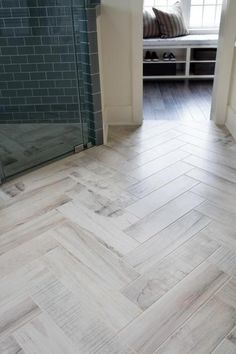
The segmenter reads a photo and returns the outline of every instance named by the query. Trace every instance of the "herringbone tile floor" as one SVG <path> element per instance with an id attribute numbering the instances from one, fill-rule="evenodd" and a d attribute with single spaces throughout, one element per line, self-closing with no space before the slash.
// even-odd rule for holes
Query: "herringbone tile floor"
<path id="1" fill-rule="evenodd" d="M 236 353 L 236 144 L 226 130 L 218 128 L 211 123 L 148 121 L 141 128 L 117 127 L 111 129 L 108 146 L 96 147 L 50 165 L 1 186 L 0 202 L 0 353 L 55 354 L 98 353 L 102 354 L 153 353 L 229 354 Z"/>

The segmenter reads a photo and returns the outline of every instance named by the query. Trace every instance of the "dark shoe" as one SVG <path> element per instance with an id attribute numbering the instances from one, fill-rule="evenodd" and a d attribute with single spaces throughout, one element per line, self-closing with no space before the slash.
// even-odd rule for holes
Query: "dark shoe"
<path id="1" fill-rule="evenodd" d="M 169 55 L 169 60 L 173 61 L 177 60 L 176 59 L 175 55 L 171 52 Z"/>
<path id="2" fill-rule="evenodd" d="M 169 52 L 165 52 L 163 55 L 163 60 L 165 61 L 169 61 L 170 60 L 169 55 L 170 57 L 170 53 Z"/>
<path id="3" fill-rule="evenodd" d="M 152 52 L 151 56 L 151 60 L 155 62 L 160 60 L 159 59 L 159 58 L 156 52 Z"/>
<path id="4" fill-rule="evenodd" d="M 152 56 L 150 51 L 147 51 L 145 55 L 144 61 L 151 61 L 152 60 Z"/>

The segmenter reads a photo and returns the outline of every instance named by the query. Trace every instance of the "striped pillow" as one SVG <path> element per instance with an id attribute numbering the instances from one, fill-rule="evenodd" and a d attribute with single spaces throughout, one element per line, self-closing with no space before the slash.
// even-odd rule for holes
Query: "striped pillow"
<path id="1" fill-rule="evenodd" d="M 147 9 L 144 9 L 143 12 L 143 36 L 144 38 L 148 38 L 159 37 L 160 35 L 159 25 L 156 19 L 156 17 L 152 9 L 151 10 Z"/>
<path id="2" fill-rule="evenodd" d="M 152 8 L 155 14 L 160 27 L 160 36 L 163 38 L 168 38 L 182 36 L 186 35 L 189 33 L 187 29 L 185 24 L 181 6 L 180 2 L 178 1 L 167 11 L 163 11 L 156 8 Z"/>

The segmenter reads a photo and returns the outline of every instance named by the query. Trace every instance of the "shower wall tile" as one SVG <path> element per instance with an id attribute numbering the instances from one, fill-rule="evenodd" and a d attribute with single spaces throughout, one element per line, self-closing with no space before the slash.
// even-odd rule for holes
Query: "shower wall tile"
<path id="1" fill-rule="evenodd" d="M 89 141 L 95 144 L 102 141 L 101 134 L 102 119 L 99 70 L 96 25 L 96 7 L 100 4 L 100 0 L 0 0 L 0 123 L 44 123 L 79 122 L 79 112 L 81 110 L 83 121 L 88 124 Z"/>

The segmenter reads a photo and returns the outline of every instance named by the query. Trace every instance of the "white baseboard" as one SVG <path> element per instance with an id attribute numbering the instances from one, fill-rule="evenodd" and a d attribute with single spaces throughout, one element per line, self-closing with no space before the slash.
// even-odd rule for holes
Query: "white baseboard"
<path id="1" fill-rule="evenodd" d="M 108 140 L 109 128 L 109 126 L 138 126 L 142 125 L 143 119 L 139 117 L 138 118 L 137 120 L 133 118 L 133 113 L 132 106 L 109 106 L 111 107 L 106 107 L 103 112 L 103 118 L 104 122 L 103 126 L 104 136 L 104 144 L 106 145 Z"/>
<path id="2" fill-rule="evenodd" d="M 106 145 L 108 140 L 109 126 L 108 127 L 107 121 L 106 123 L 104 119 L 103 124 L 103 144 Z"/>
<path id="3" fill-rule="evenodd" d="M 228 106 L 227 113 L 227 115 L 226 126 L 236 141 L 236 111 L 231 108 L 233 107 Z"/>
<path id="4" fill-rule="evenodd" d="M 117 121 L 114 122 L 110 123 L 109 122 L 109 126 L 140 126 L 143 124 L 141 123 L 140 123 L 132 121 L 127 121 L 122 123 Z"/>

